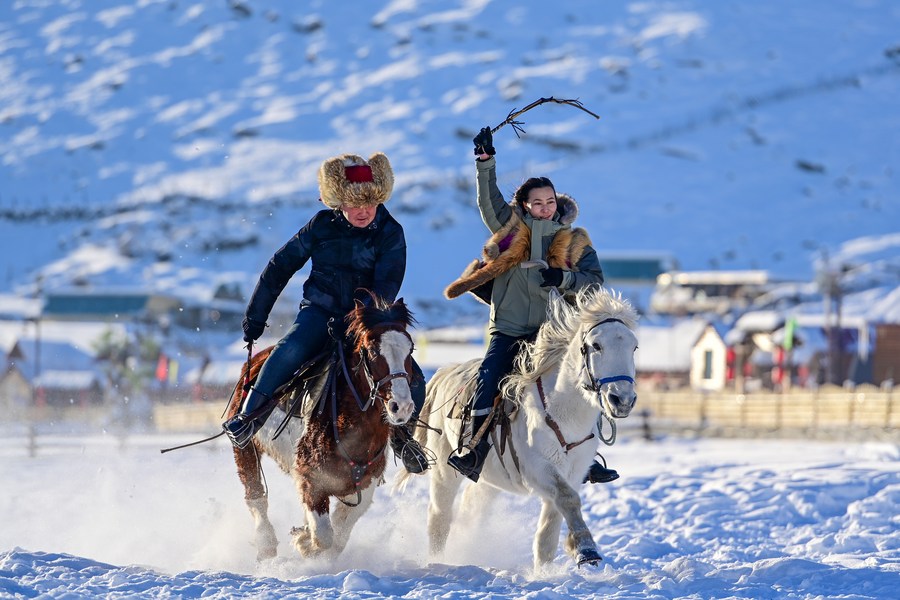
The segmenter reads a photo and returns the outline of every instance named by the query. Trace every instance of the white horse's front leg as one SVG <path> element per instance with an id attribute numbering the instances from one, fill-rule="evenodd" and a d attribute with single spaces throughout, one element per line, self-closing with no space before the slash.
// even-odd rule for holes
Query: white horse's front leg
<path id="1" fill-rule="evenodd" d="M 444 551 L 453 518 L 453 506 L 456 494 L 464 478 L 456 476 L 455 471 L 439 461 L 432 470 L 430 485 L 430 497 L 427 521 L 429 540 L 429 552 L 432 557 L 438 556 Z"/>
<path id="2" fill-rule="evenodd" d="M 544 498 L 533 546 L 533 553 L 535 564 L 535 570 L 539 570 L 540 566 L 551 562 L 555 556 L 558 545 L 562 520 L 562 516 L 552 501 Z"/>
<path id="3" fill-rule="evenodd" d="M 334 533 L 333 544 L 330 553 L 335 557 L 341 553 L 345 548 L 355 524 L 359 519 L 369 508 L 373 501 L 376 485 L 373 481 L 367 488 L 360 491 L 360 498 L 358 504 L 356 494 L 342 498 L 343 502 L 338 502 L 331 516 L 332 529 Z"/>
<path id="4" fill-rule="evenodd" d="M 586 563 L 595 564 L 602 560 L 597 550 L 596 545 L 581 513 L 581 501 L 578 494 L 559 474 L 556 470 L 551 468 L 552 475 L 549 484 L 541 490 L 541 495 L 547 500 L 551 501 L 566 521 L 569 531 L 566 548 L 569 553 L 579 565 Z M 539 557 L 535 555 L 535 562 L 538 563 Z"/>

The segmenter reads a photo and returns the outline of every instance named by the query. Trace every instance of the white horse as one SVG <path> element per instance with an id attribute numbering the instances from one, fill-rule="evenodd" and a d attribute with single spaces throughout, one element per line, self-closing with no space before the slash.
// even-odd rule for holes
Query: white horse
<path id="1" fill-rule="evenodd" d="M 581 501 L 577 491 L 594 458 L 601 414 L 609 418 L 627 418 L 637 399 L 634 387 L 637 313 L 629 302 L 616 293 L 594 286 L 578 294 L 574 306 L 558 295 L 550 300 L 547 321 L 542 325 L 534 343 L 526 345 L 518 355 L 513 373 L 502 383 L 502 394 L 518 408 L 511 416 L 509 436 L 502 457 L 493 449 L 489 454 L 475 489 L 463 495 L 463 510 L 471 512 L 474 491 L 485 486 L 523 495 L 540 496 L 542 507 L 533 546 L 535 570 L 554 559 L 563 518 L 569 530 L 564 549 L 580 564 L 602 561 L 581 513 Z M 431 555 L 435 558 L 443 552 L 451 528 L 454 499 L 464 478 L 447 464 L 447 458 L 456 450 L 462 426 L 457 403 L 465 400 L 461 392 L 476 375 L 480 359 L 441 368 L 428 383 L 426 403 L 419 417 L 441 433 L 418 426 L 415 438 L 437 455 L 431 472 L 428 529 Z M 403 470 L 396 481 L 402 489 L 409 475 Z"/>

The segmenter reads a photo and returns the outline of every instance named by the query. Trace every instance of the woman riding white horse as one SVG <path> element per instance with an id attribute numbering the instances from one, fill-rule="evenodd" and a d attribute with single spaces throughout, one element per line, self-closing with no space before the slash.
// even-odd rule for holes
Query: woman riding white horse
<path id="1" fill-rule="evenodd" d="M 550 299 L 548 320 L 541 326 L 534 343 L 526 345 L 517 357 L 514 371 L 502 387 L 502 400 L 515 406 L 502 449 L 487 454 L 477 485 L 486 486 L 519 494 L 540 496 L 543 505 L 533 547 L 535 569 L 554 559 L 563 518 L 567 524 L 566 550 L 579 564 L 600 562 L 601 557 L 581 514 L 581 502 L 577 490 L 594 456 L 601 414 L 609 419 L 627 417 L 636 402 L 634 386 L 634 352 L 638 346 L 634 329 L 638 315 L 632 306 L 618 295 L 598 286 L 579 291 L 574 306 L 558 295 Z M 432 556 L 443 553 L 453 518 L 453 502 L 463 479 L 445 462 L 458 447 L 458 441 L 470 435 L 460 417 L 461 392 L 474 377 L 480 362 L 476 360 L 440 369 L 430 381 L 422 414 L 430 429 L 418 428 L 415 438 L 438 457 L 431 471 L 428 529 Z M 402 472 L 397 483 L 402 487 L 408 475 Z M 465 504 L 471 499 L 465 494 L 463 510 L 473 509 Z"/>
<path id="2" fill-rule="evenodd" d="M 472 410 L 475 431 L 480 433 L 467 452 L 449 457 L 449 465 L 476 482 L 490 446 L 492 421 L 488 419 L 500 382 L 509 372 L 520 344 L 532 339 L 546 315 L 546 307 L 552 289 L 572 294 L 588 286 L 604 284 L 603 273 L 596 253 L 586 231 L 572 226 L 579 209 L 572 198 L 558 193 L 547 177 L 530 177 L 516 191 L 512 202 L 507 204 L 497 186 L 491 129 L 485 126 L 474 139 L 477 173 L 477 204 L 483 220 L 493 235 L 483 251 L 484 261 L 476 260 L 444 293 L 449 299 L 470 291 L 491 306 L 488 349 L 478 371 Z M 618 474 L 594 462 L 585 480 L 604 482 L 617 478 Z"/>

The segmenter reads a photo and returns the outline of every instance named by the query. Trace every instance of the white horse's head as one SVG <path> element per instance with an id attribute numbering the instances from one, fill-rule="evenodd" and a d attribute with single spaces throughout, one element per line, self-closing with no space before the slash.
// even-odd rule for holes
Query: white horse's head
<path id="1" fill-rule="evenodd" d="M 635 331 L 638 315 L 633 306 L 618 293 L 605 288 L 589 287 L 578 294 L 574 303 L 580 324 L 578 337 L 570 343 L 579 345 L 582 363 L 583 391 L 608 417 L 623 418 L 628 416 L 636 403 L 634 354 L 638 346 Z"/>
<path id="2" fill-rule="evenodd" d="M 600 407 L 609 417 L 620 418 L 627 417 L 636 403 L 634 354 L 637 348 L 637 338 L 634 332 L 621 318 L 609 317 L 585 328 L 581 341 L 581 353 L 583 358 L 586 381 L 583 387 L 592 400 L 600 403 Z"/>
<path id="3" fill-rule="evenodd" d="M 634 330 L 637 325 L 638 314 L 634 307 L 618 293 L 599 286 L 591 286 L 579 292 L 573 302 L 557 294 L 551 294 L 546 322 L 540 328 L 535 342 L 527 345 L 517 358 L 516 369 L 503 386 L 507 397 L 515 399 L 523 396 L 528 388 L 541 376 L 562 364 L 570 365 L 564 377 L 569 377 L 571 386 L 578 389 L 586 401 L 612 418 L 623 418 L 628 416 L 636 402 L 634 353 L 637 347 L 637 339 Z"/>

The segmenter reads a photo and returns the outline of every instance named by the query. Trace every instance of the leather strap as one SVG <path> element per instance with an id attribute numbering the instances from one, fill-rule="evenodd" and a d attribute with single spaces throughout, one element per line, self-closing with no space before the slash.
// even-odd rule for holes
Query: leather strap
<path id="1" fill-rule="evenodd" d="M 559 443 L 564 448 L 566 455 L 572 449 L 589 440 L 595 437 L 593 432 L 586 437 L 579 441 L 570 443 L 566 441 L 558 424 L 547 411 L 547 406 L 541 377 L 539 377 L 536 382 L 537 387 L 542 405 L 545 411 L 545 422 L 555 434 Z"/>

